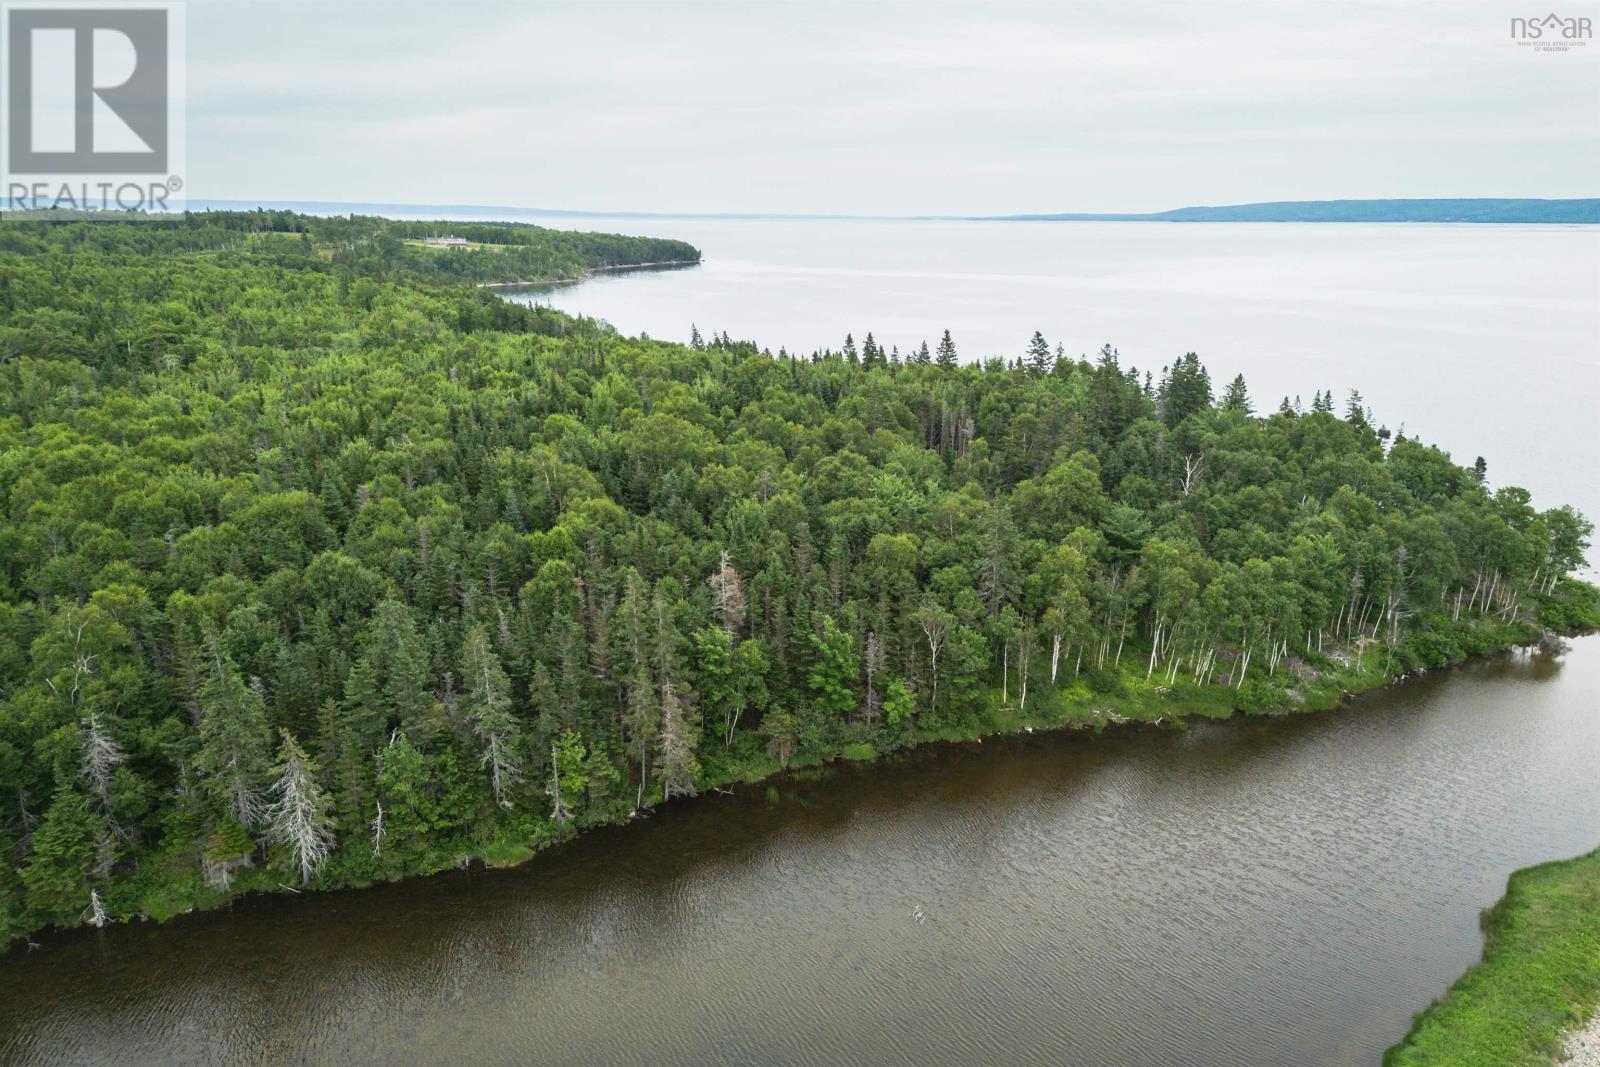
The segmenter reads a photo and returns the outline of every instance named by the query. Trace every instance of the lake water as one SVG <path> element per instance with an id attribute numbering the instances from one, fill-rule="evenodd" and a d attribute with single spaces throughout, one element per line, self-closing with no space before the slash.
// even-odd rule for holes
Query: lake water
<path id="1" fill-rule="evenodd" d="M 624 332 L 686 341 L 692 327 L 805 353 L 868 333 L 905 353 L 949 328 L 964 359 L 1020 355 L 1035 329 L 1076 357 L 1112 343 L 1126 364 L 1154 372 L 1192 349 L 1206 362 L 1218 387 L 1244 373 L 1259 412 L 1331 387 L 1343 412 L 1347 390 L 1359 389 L 1381 423 L 1449 450 L 1463 465 L 1485 455 L 1492 485 L 1522 484 L 1542 508 L 1569 503 L 1600 519 L 1600 451 L 1593 434 L 1600 411 L 1600 226 L 1074 223 L 580 218 L 538 221 L 541 225 L 679 237 L 702 248 L 704 263 L 689 270 L 605 276 L 525 298 L 608 320 Z"/>
<path id="2" fill-rule="evenodd" d="M 1564 657 L 1508 656 L 1429 676 L 1330 713 L 1107 733 L 1036 735 L 922 750 L 884 765 L 844 767 L 823 778 L 673 804 L 645 821 L 588 835 L 517 870 L 460 872 L 357 892 L 257 899 L 169 923 L 43 935 L 40 949 L 0 960 L 0 1062 L 640 1064 L 1171 1065 L 1369 1065 L 1482 950 L 1477 915 L 1500 895 L 1510 870 L 1600 844 L 1600 638 L 1583 638 Z"/>

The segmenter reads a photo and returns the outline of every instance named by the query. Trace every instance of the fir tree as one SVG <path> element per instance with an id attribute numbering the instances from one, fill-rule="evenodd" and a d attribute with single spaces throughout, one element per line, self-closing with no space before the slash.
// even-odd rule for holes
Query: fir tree
<path id="1" fill-rule="evenodd" d="M 1208 372 L 1195 353 L 1190 352 L 1175 363 L 1165 377 L 1158 393 L 1165 421 L 1169 427 L 1176 427 L 1191 415 L 1208 409 L 1212 402 L 1211 380 Z"/>
<path id="2" fill-rule="evenodd" d="M 1346 416 L 1347 421 L 1354 425 L 1365 426 L 1369 423 L 1361 393 L 1355 389 L 1351 389 L 1348 394 Z M 1329 405 L 1331 411 L 1331 397 Z"/>
<path id="3" fill-rule="evenodd" d="M 1053 368 L 1054 362 L 1050 346 L 1040 332 L 1036 331 L 1029 342 L 1025 365 L 1029 373 L 1037 377 L 1042 377 L 1048 374 Z"/>
<path id="4" fill-rule="evenodd" d="M 260 825 L 268 803 L 264 794 L 269 769 L 270 735 L 262 696 L 242 681 L 230 658 L 226 657 L 214 640 L 210 651 L 211 673 L 201 697 L 202 715 L 199 728 L 200 746 L 194 762 L 208 791 L 237 823 L 252 831 Z"/>
<path id="5" fill-rule="evenodd" d="M 873 366 L 881 364 L 885 361 L 883 353 L 874 338 L 873 334 L 869 331 L 863 343 L 861 356 L 863 366 Z"/>
<path id="6" fill-rule="evenodd" d="M 1252 407 L 1248 396 L 1246 382 L 1242 373 L 1237 375 L 1227 387 L 1222 398 L 1221 407 L 1225 410 L 1246 415 L 1252 414 Z"/>
<path id="7" fill-rule="evenodd" d="M 20 874 L 30 910 L 48 921 L 66 924 L 76 923 L 90 904 L 89 877 L 97 862 L 97 843 L 105 826 L 84 796 L 67 787 L 62 787 L 57 792 L 40 825 L 32 836 L 29 857 Z"/>

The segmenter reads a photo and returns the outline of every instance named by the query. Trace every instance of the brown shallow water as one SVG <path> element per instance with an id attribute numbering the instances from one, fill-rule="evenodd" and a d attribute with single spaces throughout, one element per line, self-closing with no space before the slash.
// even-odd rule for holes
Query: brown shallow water
<path id="1" fill-rule="evenodd" d="M 254 900 L 176 922 L 49 935 L 37 951 L 0 959 L 0 1062 L 119 1062 L 829 1064 L 833 1063 L 1111 1065 L 1370 1064 L 1482 950 L 1477 920 L 1513 868 L 1594 848 L 1600 832 L 1600 638 L 1584 638 L 1563 657 L 1510 656 L 1427 677 L 1329 714 L 1197 725 L 1186 732 L 1041 735 L 925 750 L 884 765 L 846 767 L 816 782 L 779 781 L 776 803 L 761 788 L 674 805 L 645 822 L 592 834 L 516 870 L 461 872 L 358 892 Z"/>

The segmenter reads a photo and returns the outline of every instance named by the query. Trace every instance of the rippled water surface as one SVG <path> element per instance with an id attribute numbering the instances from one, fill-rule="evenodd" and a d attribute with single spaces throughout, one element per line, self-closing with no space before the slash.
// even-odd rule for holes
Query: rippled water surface
<path id="1" fill-rule="evenodd" d="M 684 802 L 628 827 L 594 833 L 516 870 L 461 872 L 353 893 L 247 900 L 231 910 L 149 925 L 44 936 L 40 949 L 0 959 L 0 1062 L 135 1062 L 837 1064 L 1372 1065 L 1419 1011 L 1481 953 L 1477 914 L 1499 896 L 1511 869 L 1600 845 L 1600 638 L 1583 638 L 1562 658 L 1510 656 L 1427 677 L 1332 713 L 1088 736 L 1043 734 L 920 751 L 888 764 L 846 767 L 818 780 Z"/>

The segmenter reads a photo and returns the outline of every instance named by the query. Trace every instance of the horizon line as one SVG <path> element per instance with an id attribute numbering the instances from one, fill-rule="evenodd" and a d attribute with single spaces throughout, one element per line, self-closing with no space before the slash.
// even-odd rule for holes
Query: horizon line
<path id="1" fill-rule="evenodd" d="M 1531 205 L 1592 206 L 1600 210 L 1600 197 L 1436 197 L 1362 198 L 1257 201 L 1221 204 L 1191 205 L 1144 212 L 1066 211 L 1011 212 L 996 214 L 946 213 L 889 214 L 876 213 L 779 211 L 665 211 L 630 209 L 578 209 L 463 203 L 413 203 L 381 200 L 363 201 L 301 199 L 259 199 L 228 197 L 185 201 L 185 210 L 295 210 L 303 208 L 396 209 L 411 212 L 431 211 L 515 214 L 549 218 L 592 218 L 827 221 L 1184 221 L 1178 213 L 1342 205 Z"/>

